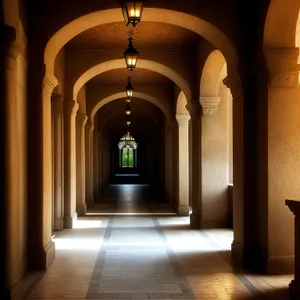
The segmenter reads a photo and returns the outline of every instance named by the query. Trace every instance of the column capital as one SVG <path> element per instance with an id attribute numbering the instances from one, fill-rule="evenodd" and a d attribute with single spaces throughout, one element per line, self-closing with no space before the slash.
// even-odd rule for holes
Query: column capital
<path id="1" fill-rule="evenodd" d="M 300 201 L 292 200 L 286 200 L 285 203 L 293 213 L 295 216 L 296 217 L 300 217 Z"/>
<path id="2" fill-rule="evenodd" d="M 5 56 L 5 67 L 7 70 L 11 70 L 15 69 L 16 59 L 21 50 L 21 45 L 20 41 L 17 37 L 16 29 L 13 27 L 6 25 L 1 25 L 4 27 L 4 31 L 3 48 Z"/>
<path id="3" fill-rule="evenodd" d="M 189 119 L 190 121 L 190 116 L 188 115 L 176 115 L 176 119 L 178 123 L 178 125 L 182 126 L 186 125 L 187 126 L 188 124 Z"/>
<path id="4" fill-rule="evenodd" d="M 90 119 L 88 119 L 87 122 L 86 126 L 87 132 L 92 133 L 93 132 L 95 127 L 93 123 L 92 123 Z"/>
<path id="5" fill-rule="evenodd" d="M 267 62 L 269 73 L 269 83 L 271 86 L 284 87 L 289 87 L 298 86 L 300 82 L 299 77 L 300 66 L 298 63 L 299 52 L 299 48 L 293 47 L 285 47 L 283 48 L 267 48 L 264 50 Z"/>
<path id="6" fill-rule="evenodd" d="M 47 97 L 51 97 L 54 89 L 57 86 L 58 82 L 57 78 L 54 75 L 46 74 L 43 80 L 43 92 Z"/>
<path id="7" fill-rule="evenodd" d="M 79 106 L 77 102 L 73 100 L 68 100 L 63 102 L 64 108 L 64 112 L 66 115 L 71 117 L 75 117 L 78 110 Z"/>
<path id="8" fill-rule="evenodd" d="M 202 96 L 199 98 L 202 108 L 203 117 L 204 116 L 213 116 L 217 114 L 218 107 L 220 102 L 220 97 L 218 96 Z"/>
<path id="9" fill-rule="evenodd" d="M 76 118 L 77 124 L 78 126 L 79 124 L 79 126 L 84 128 L 86 126 L 88 118 L 86 114 L 77 114 Z"/>

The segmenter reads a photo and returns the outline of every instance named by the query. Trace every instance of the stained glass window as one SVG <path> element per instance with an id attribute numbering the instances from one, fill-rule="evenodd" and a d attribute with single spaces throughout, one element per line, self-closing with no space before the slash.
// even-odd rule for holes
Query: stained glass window
<path id="1" fill-rule="evenodd" d="M 137 149 L 138 145 L 135 140 L 128 131 L 126 134 L 122 136 L 119 143 L 118 142 L 118 146 L 120 153 L 120 163 L 121 167 L 134 167 L 135 165 L 135 156 Z"/>

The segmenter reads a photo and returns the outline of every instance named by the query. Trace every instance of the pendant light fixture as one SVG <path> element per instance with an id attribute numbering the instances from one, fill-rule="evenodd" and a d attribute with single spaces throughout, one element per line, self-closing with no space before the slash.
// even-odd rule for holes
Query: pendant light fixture
<path id="1" fill-rule="evenodd" d="M 133 43 L 133 38 L 131 37 L 129 37 L 128 42 L 129 42 L 128 47 L 124 52 L 124 56 L 127 68 L 129 71 L 133 71 L 135 69 L 137 61 L 139 54 L 139 52 L 134 48 Z"/>
<path id="2" fill-rule="evenodd" d="M 122 7 L 122 11 L 124 19 L 126 26 L 130 25 L 134 27 L 141 21 L 142 13 L 143 11 L 144 1 L 128 0 L 123 0 L 121 3 Z"/>
<path id="3" fill-rule="evenodd" d="M 126 115 L 128 115 L 128 117 L 131 113 L 131 110 L 129 102 L 126 102 L 126 106 L 125 111 Z"/>
<path id="4" fill-rule="evenodd" d="M 128 76 L 128 83 L 126 87 L 125 86 L 126 93 L 128 98 L 132 97 L 133 95 L 134 90 L 131 83 L 131 78 L 132 77 Z"/>

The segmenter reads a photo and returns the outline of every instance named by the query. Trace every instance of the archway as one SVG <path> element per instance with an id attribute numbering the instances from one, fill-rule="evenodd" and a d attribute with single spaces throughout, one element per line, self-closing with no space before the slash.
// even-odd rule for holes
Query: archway
<path id="1" fill-rule="evenodd" d="M 226 36 L 218 28 L 203 20 L 198 18 L 181 12 L 164 9 L 152 8 L 145 8 L 143 15 L 143 20 L 146 21 L 158 22 L 171 24 L 188 29 L 202 36 L 223 53 L 229 66 L 233 68 L 238 65 L 238 58 L 234 47 Z M 49 41 L 45 49 L 44 62 L 46 66 L 46 77 L 52 78 L 54 73 L 54 62 L 57 55 L 61 48 L 69 41 L 77 35 L 90 28 L 103 24 L 122 21 L 122 14 L 120 13 L 120 9 L 108 9 L 89 14 L 81 17 L 69 23 L 59 30 Z"/>
<path id="2" fill-rule="evenodd" d="M 202 192 L 202 226 L 205 228 L 216 227 L 214 228 L 232 226 L 232 198 L 228 196 L 232 194 L 232 180 L 232 97 L 229 89 L 224 85 L 223 81 L 227 74 L 227 67 L 225 59 L 220 51 L 216 50 L 210 53 L 204 65 L 201 77 L 200 86 L 200 101 L 202 108 Z"/>
<path id="3" fill-rule="evenodd" d="M 170 68 L 166 66 L 153 61 L 146 60 L 142 59 L 139 59 L 138 64 L 138 68 L 150 70 L 156 72 L 165 76 L 171 80 L 179 86 L 184 92 L 187 98 L 190 99 L 191 95 L 190 87 L 189 87 L 187 82 L 180 75 Z M 116 69 L 124 68 L 125 64 L 123 59 L 116 59 L 99 64 L 88 70 L 80 76 L 74 85 L 73 92 L 73 99 L 76 101 L 79 90 L 90 80 L 94 77 L 104 72 Z"/>

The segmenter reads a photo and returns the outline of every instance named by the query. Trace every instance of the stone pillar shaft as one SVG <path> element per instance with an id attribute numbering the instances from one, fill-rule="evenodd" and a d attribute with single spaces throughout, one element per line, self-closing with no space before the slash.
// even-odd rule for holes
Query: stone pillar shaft
<path id="1" fill-rule="evenodd" d="M 53 131 L 53 181 L 54 185 L 53 189 L 54 195 L 53 194 L 54 208 L 54 219 L 53 230 L 57 231 L 63 229 L 64 206 L 63 183 L 63 100 L 61 95 L 53 95 L 52 98 L 53 127 L 52 125 Z"/>
<path id="2" fill-rule="evenodd" d="M 74 222 L 77 218 L 76 209 L 76 138 L 75 119 L 78 108 L 78 104 L 74 101 L 66 100 L 68 101 L 64 101 L 64 139 L 65 143 L 64 148 L 65 179 L 64 196 L 64 205 L 64 228 L 68 229 L 73 228 Z"/>
<path id="3" fill-rule="evenodd" d="M 86 201 L 87 205 L 92 204 L 94 203 L 93 190 L 93 167 L 94 169 L 93 160 L 93 137 L 94 125 L 89 122 L 88 122 L 86 126 L 86 177 Z"/>
<path id="4" fill-rule="evenodd" d="M 190 195 L 191 193 L 192 213 L 190 219 L 191 227 L 196 229 L 197 228 L 201 228 L 202 212 L 202 179 L 201 175 L 202 156 L 201 151 L 202 147 L 201 142 L 202 130 L 201 113 L 199 101 L 197 99 L 193 99 L 186 107 L 189 112 L 191 116 L 190 127 L 190 133 L 189 133 L 191 141 L 190 142 L 191 148 L 190 155 L 189 159 L 191 168 L 191 177 L 189 181 L 191 188 Z"/>
<path id="5" fill-rule="evenodd" d="M 93 196 L 96 201 L 99 197 L 99 133 L 98 131 L 94 131 L 93 138 L 93 179 L 94 183 L 93 184 Z"/>
<path id="6" fill-rule="evenodd" d="M 175 115 L 178 123 L 179 157 L 179 193 L 178 214 L 181 216 L 189 216 L 189 170 L 188 166 L 189 162 L 188 149 L 188 124 L 190 117 L 189 115 Z"/>
<path id="7" fill-rule="evenodd" d="M 84 114 L 77 114 L 76 121 L 76 178 L 76 183 L 77 187 L 76 192 L 76 211 L 79 216 L 85 216 L 87 207 L 86 204 L 86 200 L 85 177 L 86 172 L 85 167 L 85 128 L 87 120 L 87 116 Z"/>

